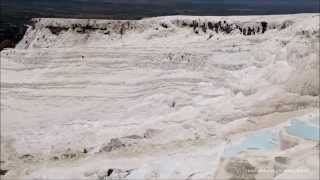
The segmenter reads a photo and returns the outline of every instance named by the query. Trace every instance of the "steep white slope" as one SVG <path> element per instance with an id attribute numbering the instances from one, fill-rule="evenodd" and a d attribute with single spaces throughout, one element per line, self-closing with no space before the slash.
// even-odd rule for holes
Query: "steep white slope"
<path id="1" fill-rule="evenodd" d="M 2 167 L 9 170 L 5 176 L 19 178 L 101 178 L 153 179 L 176 178 L 180 179 L 205 178 L 211 179 L 218 178 L 226 179 L 236 176 L 227 167 L 236 162 L 252 164 L 257 170 L 278 165 L 274 158 L 280 155 L 287 156 L 292 161 L 283 168 L 295 167 L 299 159 L 296 152 L 306 152 L 305 157 L 313 159 L 317 155 L 318 149 L 314 147 L 318 142 L 288 135 L 285 130 L 286 123 L 293 118 L 308 114 L 316 117 L 319 106 L 319 14 L 300 14 L 298 15 L 225 17 L 203 17 L 181 16 L 160 17 L 133 21 L 89 20 L 67 19 L 34 19 L 24 38 L 15 49 L 7 49 L 1 52 L 1 153 Z M 237 142 L 242 138 L 263 130 L 265 128 L 277 129 L 286 135 L 284 141 L 296 145 L 289 148 L 268 151 L 258 150 L 246 152 L 235 159 L 222 155 L 230 143 Z M 238 176 L 249 178 L 254 175 L 257 179 L 291 177 L 289 172 L 282 171 L 274 177 L 275 169 L 266 173 L 255 173 Z M 312 178 L 320 177 L 316 170 L 319 164 L 310 162 L 301 165 Z M 260 165 L 268 161 L 269 166 Z"/>

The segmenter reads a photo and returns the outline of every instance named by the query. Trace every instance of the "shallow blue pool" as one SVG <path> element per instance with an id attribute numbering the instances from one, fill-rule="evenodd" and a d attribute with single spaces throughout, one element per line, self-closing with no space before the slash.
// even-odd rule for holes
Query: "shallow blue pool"
<path id="1" fill-rule="evenodd" d="M 288 134 L 295 136 L 300 137 L 304 139 L 315 141 L 319 141 L 320 139 L 320 137 L 319 126 L 316 126 L 316 124 L 311 125 L 313 124 L 304 121 L 298 120 L 297 121 L 296 119 L 291 121 L 291 124 L 287 129 Z"/>
<path id="2" fill-rule="evenodd" d="M 264 131 L 250 136 L 245 139 L 244 141 L 237 145 L 235 145 L 225 149 L 224 154 L 225 157 L 230 157 L 236 155 L 242 151 L 245 150 L 249 149 L 268 150 L 278 149 L 279 145 L 279 137 L 272 132 L 270 131 Z"/>

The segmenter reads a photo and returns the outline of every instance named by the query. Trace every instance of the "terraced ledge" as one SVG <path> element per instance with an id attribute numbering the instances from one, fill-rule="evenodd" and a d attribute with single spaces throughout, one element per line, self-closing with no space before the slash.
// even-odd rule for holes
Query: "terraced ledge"
<path id="1" fill-rule="evenodd" d="M 208 17 L 180 16 L 154 17 L 135 21 L 96 20 L 92 19 L 35 19 L 16 48 L 1 50 L 1 179 L 94 179 L 98 180 L 119 179 L 257 179 L 319 179 L 319 163 L 314 161 L 319 158 L 319 120 L 319 14 L 295 14 L 297 15 Z"/>

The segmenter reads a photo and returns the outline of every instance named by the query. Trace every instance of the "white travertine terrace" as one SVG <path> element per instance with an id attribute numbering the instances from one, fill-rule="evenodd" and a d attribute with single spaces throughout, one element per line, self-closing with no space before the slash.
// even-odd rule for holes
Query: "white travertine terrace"
<path id="1" fill-rule="evenodd" d="M 1 169 L 8 170 L 3 178 L 38 179 L 54 178 L 59 179 L 212 179 L 319 179 L 319 142 L 286 132 L 292 119 L 299 119 L 314 126 L 319 129 L 319 42 L 319 14 L 295 14 L 297 15 L 204 17 L 186 16 L 174 16 L 150 18 L 133 21 L 62 19 L 35 19 L 16 48 L 1 50 Z M 271 147 L 242 149 L 240 153 L 227 157 L 223 154 L 233 145 L 267 130 L 278 137 Z"/>

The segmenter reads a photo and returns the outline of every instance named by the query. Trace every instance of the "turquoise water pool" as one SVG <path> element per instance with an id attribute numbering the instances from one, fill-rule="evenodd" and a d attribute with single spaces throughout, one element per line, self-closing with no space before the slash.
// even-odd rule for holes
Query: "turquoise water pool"
<path id="1" fill-rule="evenodd" d="M 279 131 L 264 130 L 250 136 L 246 137 L 243 141 L 239 143 L 226 148 L 224 151 L 224 157 L 230 157 L 234 156 L 238 154 L 242 151 L 250 149 L 265 150 L 275 150 L 280 149 L 279 146 L 280 142 L 279 137 Z M 285 129 L 288 134 L 308 140 L 316 141 L 320 141 L 319 118 L 319 114 L 314 116 L 308 117 L 305 116 L 298 119 L 294 119 L 290 121 L 290 126 Z"/>
<path id="2" fill-rule="evenodd" d="M 286 129 L 288 134 L 295 136 L 300 137 L 307 140 L 318 141 L 320 141 L 320 135 L 319 126 L 316 126 L 316 124 L 312 124 L 305 121 L 295 119 L 291 121 L 291 125 Z"/>
<path id="3" fill-rule="evenodd" d="M 275 134 L 271 131 L 263 131 L 248 137 L 242 142 L 240 144 L 236 145 L 230 147 L 225 149 L 224 154 L 225 157 L 229 157 L 234 156 L 241 152 L 242 151 L 249 149 L 268 150 L 278 149 L 279 147 L 279 138 L 277 134 Z"/>

